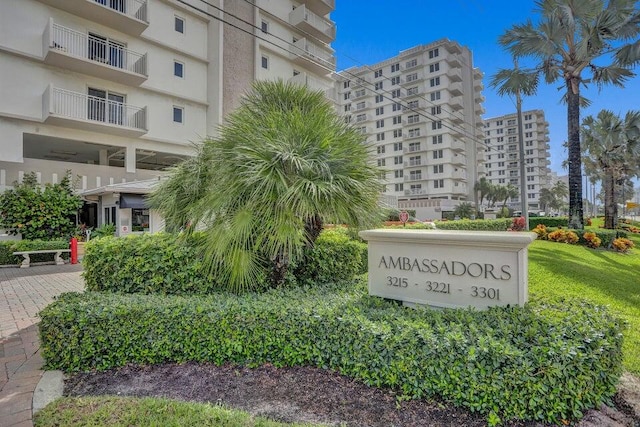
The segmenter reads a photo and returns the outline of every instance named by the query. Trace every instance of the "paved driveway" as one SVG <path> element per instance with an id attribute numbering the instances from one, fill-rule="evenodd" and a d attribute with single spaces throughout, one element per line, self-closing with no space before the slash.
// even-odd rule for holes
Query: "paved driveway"
<path id="1" fill-rule="evenodd" d="M 33 392 L 42 375 L 42 359 L 40 354 L 37 324 L 40 320 L 36 314 L 52 301 L 54 297 L 62 293 L 72 291 L 83 291 L 84 283 L 80 275 L 83 268 L 79 265 L 59 265 L 34 266 L 26 269 L 14 268 L 0 268 L 0 426 L 6 427 L 19 426 L 33 426 L 32 419 Z"/>

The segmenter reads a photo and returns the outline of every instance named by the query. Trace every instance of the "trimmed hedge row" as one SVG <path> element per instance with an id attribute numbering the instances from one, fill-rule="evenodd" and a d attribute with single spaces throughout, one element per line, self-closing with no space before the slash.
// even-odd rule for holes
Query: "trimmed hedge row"
<path id="1" fill-rule="evenodd" d="M 499 218 L 501 219 L 483 220 L 468 220 L 468 219 L 449 221 L 437 221 L 435 226 L 439 229 L 448 230 L 467 230 L 490 231 L 505 231 L 512 226 L 513 218 Z"/>
<path id="2" fill-rule="evenodd" d="M 195 294 L 207 294 L 224 287 L 204 266 L 199 245 L 204 236 L 198 233 L 184 239 L 176 239 L 175 235 L 163 233 L 134 235 L 123 238 L 113 238 L 107 237 L 89 241 L 85 247 L 85 254 L 83 259 L 85 284 L 88 290 L 148 294 L 154 293 L 180 295 Z M 324 283 L 337 280 L 350 279 L 366 270 L 366 257 L 362 260 L 367 248 L 366 244 L 351 240 L 343 230 L 327 230 L 320 234 L 313 249 L 307 250 L 305 261 L 291 266 L 289 284 L 312 282 Z M 264 283 L 257 288 L 264 288 L 268 286 Z"/>
<path id="3" fill-rule="evenodd" d="M 537 225 L 542 224 L 548 227 L 561 227 L 566 228 L 568 225 L 568 217 L 529 217 L 529 225 L 530 229 L 534 229 Z"/>
<path id="4" fill-rule="evenodd" d="M 50 241 L 40 240 L 10 240 L 8 241 L 0 241 L 0 265 L 16 265 L 21 263 L 23 259 L 22 255 L 13 256 L 12 252 L 40 250 L 65 249 L 69 249 L 69 242 L 65 240 L 54 240 Z M 48 254 L 36 254 L 30 255 L 31 262 L 40 262 L 53 261 L 55 254 L 50 253 Z M 68 259 L 69 253 L 63 253 L 61 258 Z"/>
<path id="5" fill-rule="evenodd" d="M 399 391 L 401 398 L 419 398 L 437 395 L 455 404 L 486 415 L 491 424 L 510 419 L 557 421 L 579 418 L 585 410 L 598 406 L 612 396 L 621 371 L 622 324 L 603 308 L 574 300 L 532 302 L 523 308 L 503 307 L 485 311 L 463 310 L 413 310 L 366 294 L 366 282 L 292 288 L 238 295 L 222 293 L 204 296 L 127 295 L 104 293 L 65 294 L 41 312 L 40 336 L 47 369 L 61 369 L 67 372 L 96 369 L 102 370 L 131 363 L 146 364 L 189 361 L 239 364 L 252 367 L 267 363 L 277 366 L 310 365 L 337 371 L 377 387 L 390 387 Z"/>

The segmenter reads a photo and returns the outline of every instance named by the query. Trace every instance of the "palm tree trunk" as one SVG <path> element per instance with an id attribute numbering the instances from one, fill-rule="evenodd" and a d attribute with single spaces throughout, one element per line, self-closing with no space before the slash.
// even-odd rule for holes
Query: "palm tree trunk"
<path id="1" fill-rule="evenodd" d="M 604 194 L 604 200 L 605 214 L 604 227 L 607 229 L 615 229 L 615 221 L 617 214 L 617 206 L 615 198 L 615 181 L 613 175 L 613 171 L 610 169 L 606 169 L 603 180 Z"/>
<path id="2" fill-rule="evenodd" d="M 323 226 L 323 222 L 321 217 L 317 214 L 312 217 L 308 217 L 305 221 L 305 231 L 307 239 L 307 244 L 309 247 L 313 247 L 314 243 L 322 230 Z"/>
<path id="3" fill-rule="evenodd" d="M 287 255 L 283 252 L 279 252 L 273 260 L 271 275 L 270 280 L 271 286 L 275 288 L 281 287 L 285 282 L 288 269 L 289 265 L 289 260 Z"/>
<path id="4" fill-rule="evenodd" d="M 582 180 L 580 133 L 580 108 L 579 79 L 574 77 L 567 80 L 568 142 L 569 182 L 569 227 L 576 229 L 584 229 L 583 221 Z"/>

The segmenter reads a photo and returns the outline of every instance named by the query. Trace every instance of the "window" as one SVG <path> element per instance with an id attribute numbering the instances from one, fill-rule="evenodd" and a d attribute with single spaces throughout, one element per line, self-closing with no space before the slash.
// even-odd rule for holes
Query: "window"
<path id="1" fill-rule="evenodd" d="M 173 121 L 176 123 L 183 123 L 184 119 L 184 108 L 175 106 L 173 108 Z"/>
<path id="2" fill-rule="evenodd" d="M 433 101 L 440 100 L 441 99 L 441 95 L 440 91 L 435 91 L 430 94 L 430 98 L 432 102 Z"/>
<path id="3" fill-rule="evenodd" d="M 504 137 L 498 137 L 497 140 L 497 142 L 504 142 Z"/>
<path id="4" fill-rule="evenodd" d="M 415 73 L 413 73 L 406 76 L 406 82 L 408 83 L 418 79 L 418 75 L 417 72 Z"/>
<path id="5" fill-rule="evenodd" d="M 432 115 L 436 115 L 441 114 L 441 106 L 433 106 L 435 107 L 431 107 L 431 113 Z"/>
<path id="6" fill-rule="evenodd" d="M 534 171 L 534 167 L 527 167 L 526 169 L 527 173 L 533 173 Z"/>
<path id="7" fill-rule="evenodd" d="M 421 164 L 421 156 L 413 156 L 409 158 L 409 166 L 420 166 Z"/>
<path id="8" fill-rule="evenodd" d="M 400 111 L 402 108 L 401 104 L 399 103 L 394 103 L 392 107 L 392 111 Z"/>
<path id="9" fill-rule="evenodd" d="M 408 149 L 409 147 L 409 152 L 413 152 L 420 151 L 420 142 L 413 142 L 415 143 L 410 143 Z"/>
<path id="10" fill-rule="evenodd" d="M 419 128 L 415 128 L 413 129 L 409 129 L 408 132 L 408 137 L 419 137 L 420 135 L 420 130 Z"/>
<path id="11" fill-rule="evenodd" d="M 387 165 L 386 164 L 386 163 L 385 159 L 378 159 L 377 162 L 377 164 L 379 167 Z"/>
<path id="12" fill-rule="evenodd" d="M 381 120 L 377 120 L 376 123 L 376 128 L 383 128 L 384 126 L 384 121 L 383 119 Z"/>
<path id="13" fill-rule="evenodd" d="M 105 207 L 104 210 L 104 223 L 107 224 L 116 224 L 116 208 L 117 207 L 114 206 L 110 207 Z"/>
<path id="14" fill-rule="evenodd" d="M 430 65 L 429 69 L 431 73 L 439 71 L 439 62 L 437 62 L 435 63 Z"/>
<path id="15" fill-rule="evenodd" d="M 397 129 L 393 131 L 394 138 L 402 137 L 402 129 Z"/>
<path id="16" fill-rule="evenodd" d="M 396 124 L 400 124 L 402 123 L 402 119 L 401 116 L 394 116 L 393 118 L 393 122 L 394 126 Z"/>
<path id="17" fill-rule="evenodd" d="M 264 33 L 268 33 L 268 31 L 269 23 L 263 20 L 261 22 L 261 31 Z"/>
<path id="18" fill-rule="evenodd" d="M 343 83 L 343 88 L 346 89 L 350 87 L 350 81 L 348 80 L 344 82 Z"/>
<path id="19" fill-rule="evenodd" d="M 344 94 L 344 100 L 346 100 L 350 99 L 350 96 L 351 92 L 347 92 L 345 93 Z"/>
<path id="20" fill-rule="evenodd" d="M 385 133 L 383 132 L 384 133 L 379 133 L 376 135 L 376 139 L 377 141 L 381 141 L 385 140 Z"/>
<path id="21" fill-rule="evenodd" d="M 358 111 L 364 109 L 366 107 L 366 103 L 363 101 L 356 103 L 356 111 Z"/>
<path id="22" fill-rule="evenodd" d="M 433 151 L 433 159 L 439 159 L 443 158 L 443 151 L 442 149 L 438 149 Z"/>
<path id="23" fill-rule="evenodd" d="M 398 85 L 400 82 L 400 76 L 396 76 L 391 78 L 391 85 Z"/>
<path id="24" fill-rule="evenodd" d="M 534 150 L 532 149 L 527 149 L 526 151 L 525 149 L 525 154 L 528 155 L 533 155 Z"/>
<path id="25" fill-rule="evenodd" d="M 176 61 L 174 61 L 174 76 L 182 78 L 184 77 L 184 64 L 180 62 Z"/>
<path id="26" fill-rule="evenodd" d="M 434 188 L 444 188 L 444 179 L 438 179 L 433 181 L 434 185 Z"/>
<path id="27" fill-rule="evenodd" d="M 406 62 L 405 67 L 406 69 L 411 68 L 417 66 L 417 59 L 413 59 L 411 60 Z"/>
<path id="28" fill-rule="evenodd" d="M 351 111 L 351 104 L 348 104 L 344 106 L 344 111 L 347 112 Z"/>
<path id="29" fill-rule="evenodd" d="M 407 120 L 408 124 L 412 124 L 417 123 L 420 121 L 420 116 L 417 114 L 413 114 L 415 115 L 409 115 L 407 118 Z"/>
<path id="30" fill-rule="evenodd" d="M 397 142 L 393 144 L 394 147 L 394 151 L 402 151 L 403 147 L 403 143 L 401 142 Z"/>
<path id="31" fill-rule="evenodd" d="M 440 77 L 430 78 L 430 87 L 434 87 L 440 84 Z"/>
<path id="32" fill-rule="evenodd" d="M 515 126 L 516 124 L 516 120 L 514 119 L 510 119 L 508 120 L 507 121 L 507 126 Z"/>
<path id="33" fill-rule="evenodd" d="M 414 109 L 414 110 L 419 108 L 419 101 L 417 100 L 413 101 L 411 101 L 407 103 L 407 108 L 410 109 Z"/>
<path id="34" fill-rule="evenodd" d="M 374 72 L 374 77 L 377 78 L 382 77 L 383 74 L 382 69 L 380 69 L 375 71 Z"/>
<path id="35" fill-rule="evenodd" d="M 533 132 L 525 132 L 525 137 L 528 138 L 532 138 L 533 136 Z"/>
<path id="36" fill-rule="evenodd" d="M 527 187 L 528 190 L 535 190 L 535 184 L 528 184 Z"/>
<path id="37" fill-rule="evenodd" d="M 392 64 L 391 67 L 391 71 L 392 73 L 395 72 L 399 71 L 400 64 L 398 63 L 394 64 Z"/>
<path id="38" fill-rule="evenodd" d="M 442 164 L 438 164 L 440 165 L 433 165 L 433 173 L 436 174 L 442 174 L 444 169 L 444 165 Z"/>
<path id="39" fill-rule="evenodd" d="M 403 183 L 398 183 L 400 184 L 395 184 L 395 191 L 403 191 Z"/>
<path id="40" fill-rule="evenodd" d="M 525 129 L 532 129 L 533 124 L 531 123 L 526 123 L 524 126 Z"/>
<path id="41" fill-rule="evenodd" d="M 403 176 L 403 170 L 401 169 L 399 170 L 395 170 L 394 173 L 394 177 L 397 178 L 402 178 Z"/>
<path id="42" fill-rule="evenodd" d="M 430 59 L 435 58 L 439 56 L 439 50 L 437 47 L 436 49 L 430 50 L 428 54 Z"/>
<path id="43" fill-rule="evenodd" d="M 176 32 L 178 32 L 184 34 L 185 28 L 185 21 L 183 18 L 176 16 L 175 17 L 174 24 L 174 28 Z"/>
<path id="44" fill-rule="evenodd" d="M 378 146 L 377 149 L 377 154 L 384 154 L 385 152 L 385 147 L 383 144 L 382 146 Z"/>
<path id="45" fill-rule="evenodd" d="M 432 122 L 432 130 L 434 130 L 441 129 L 442 127 L 442 122 L 443 121 L 440 120 Z"/>
<path id="46" fill-rule="evenodd" d="M 375 85 L 375 90 L 382 90 L 383 88 L 383 83 L 385 82 L 381 81 L 380 82 L 376 82 Z"/>
<path id="47" fill-rule="evenodd" d="M 432 137 L 432 143 L 435 144 L 441 144 L 442 142 L 442 135 L 437 135 Z"/>
<path id="48" fill-rule="evenodd" d="M 375 98 L 375 102 L 378 103 L 383 102 L 384 97 L 382 96 L 384 95 L 376 95 Z"/>
<path id="49" fill-rule="evenodd" d="M 366 120 L 366 114 L 358 114 L 356 117 L 356 122 L 361 122 Z"/>
<path id="50" fill-rule="evenodd" d="M 394 159 L 394 164 L 397 165 L 402 164 L 403 162 L 403 157 L 401 156 L 395 156 Z"/>
<path id="51" fill-rule="evenodd" d="M 508 142 L 511 143 L 515 142 L 517 141 L 517 137 L 515 136 L 512 136 L 508 137 Z"/>
<path id="52" fill-rule="evenodd" d="M 384 113 L 384 107 L 377 107 L 375 110 L 375 114 L 378 115 L 383 115 Z"/>
<path id="53" fill-rule="evenodd" d="M 498 134 L 502 134 L 504 133 L 504 129 L 500 128 L 501 129 L 497 129 L 496 132 Z"/>
<path id="54" fill-rule="evenodd" d="M 88 119 L 98 121 L 120 125 L 123 125 L 125 116 L 124 105 L 126 99 L 125 95 L 99 89 L 88 87 L 87 109 Z"/>
<path id="55" fill-rule="evenodd" d="M 262 56 L 261 59 L 261 65 L 263 69 L 268 69 L 269 61 L 268 57 L 264 56 Z"/>
<path id="56" fill-rule="evenodd" d="M 413 170 L 409 172 L 410 176 L 410 180 L 421 180 L 422 178 L 422 174 L 421 170 Z"/>
<path id="57" fill-rule="evenodd" d="M 505 166 L 505 162 L 498 162 L 498 167 L 503 167 Z"/>
<path id="58" fill-rule="evenodd" d="M 149 219 L 150 217 L 148 209 L 132 209 L 131 213 L 132 217 L 131 225 L 131 231 L 136 232 L 149 232 Z"/>
<path id="59" fill-rule="evenodd" d="M 366 93 L 366 89 L 360 89 L 355 91 L 355 97 L 357 97 L 364 96 Z"/>
<path id="60" fill-rule="evenodd" d="M 420 194 L 422 189 L 422 185 L 420 184 L 412 184 L 411 187 L 411 191 L 416 194 Z"/>
<path id="61" fill-rule="evenodd" d="M 394 89 L 396 90 L 392 90 L 391 95 L 392 98 L 397 98 L 401 96 L 401 92 L 400 89 Z"/>
<path id="62" fill-rule="evenodd" d="M 532 120 L 532 115 L 530 114 L 526 114 L 524 117 L 525 120 Z"/>
<path id="63" fill-rule="evenodd" d="M 498 120 L 497 122 L 496 120 L 496 126 L 501 126 L 503 125 L 503 121 L 502 120 Z"/>

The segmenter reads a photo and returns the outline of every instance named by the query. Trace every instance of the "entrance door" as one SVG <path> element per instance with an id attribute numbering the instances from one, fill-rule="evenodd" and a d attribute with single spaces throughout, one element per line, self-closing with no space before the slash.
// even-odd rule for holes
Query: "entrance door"
<path id="1" fill-rule="evenodd" d="M 106 115 L 106 91 L 92 88 L 88 88 L 88 119 L 98 121 L 104 122 Z"/>
<path id="2" fill-rule="evenodd" d="M 109 118 L 109 122 L 114 124 L 123 125 L 124 119 L 124 101 L 125 99 L 123 95 L 108 93 Z"/>

